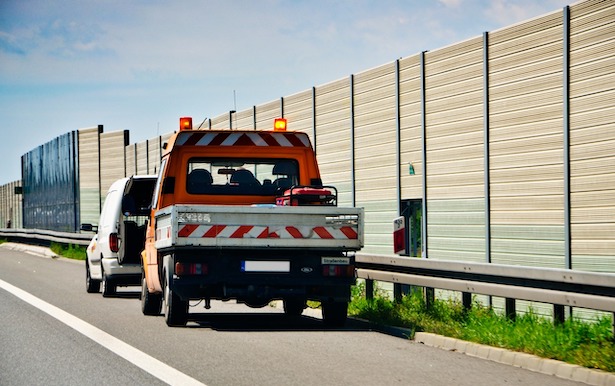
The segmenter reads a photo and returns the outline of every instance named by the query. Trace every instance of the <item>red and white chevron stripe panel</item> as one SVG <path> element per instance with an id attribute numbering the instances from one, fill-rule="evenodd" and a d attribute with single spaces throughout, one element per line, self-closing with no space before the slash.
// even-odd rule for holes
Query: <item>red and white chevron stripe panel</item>
<path id="1" fill-rule="evenodd" d="M 186 238 L 232 238 L 237 239 L 248 238 L 267 239 L 265 238 L 284 239 L 358 239 L 358 234 L 355 228 L 348 226 L 337 227 L 323 226 L 319 226 L 315 227 L 311 226 L 304 227 L 296 226 L 278 226 L 274 227 L 251 225 L 207 225 L 185 224 L 180 226 L 178 236 Z"/>
<path id="2" fill-rule="evenodd" d="M 175 142 L 175 146 L 250 146 L 265 147 L 269 146 L 274 147 L 310 147 L 310 142 L 308 137 L 305 133 L 295 132 L 236 132 L 232 131 L 224 132 L 211 132 L 203 130 L 204 131 L 184 132 L 180 132 Z"/>

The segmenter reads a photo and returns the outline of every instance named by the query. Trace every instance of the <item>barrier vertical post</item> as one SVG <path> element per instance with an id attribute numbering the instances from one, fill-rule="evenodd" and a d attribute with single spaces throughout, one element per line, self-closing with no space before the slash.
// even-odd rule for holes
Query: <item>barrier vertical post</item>
<path id="1" fill-rule="evenodd" d="M 516 300 L 511 298 L 506 298 L 505 301 L 505 313 L 508 320 L 515 321 L 516 319 Z"/>
<path id="2" fill-rule="evenodd" d="M 366 299 L 370 301 L 374 299 L 374 281 L 371 279 L 367 279 L 365 280 L 366 286 Z"/>

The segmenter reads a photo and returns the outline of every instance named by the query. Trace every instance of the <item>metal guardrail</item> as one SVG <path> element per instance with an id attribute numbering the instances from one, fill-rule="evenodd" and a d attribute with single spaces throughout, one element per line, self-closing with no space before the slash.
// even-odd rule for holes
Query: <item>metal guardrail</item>
<path id="1" fill-rule="evenodd" d="M 469 262 L 423 259 L 390 255 L 376 255 L 357 253 L 356 258 L 358 277 L 365 279 L 457 291 L 464 293 L 477 294 L 524 300 L 604 311 L 615 312 L 615 273 L 603 273 L 561 269 Z M 87 246 L 92 238 L 92 234 L 86 234 L 34 229 L 0 229 L 0 236 L 11 240 L 29 243 L 47 244 L 54 242 Z"/>
<path id="2" fill-rule="evenodd" d="M 87 246 L 92 238 L 93 234 L 82 233 L 62 232 L 48 230 L 32 229 L 3 228 L 5 229 L 0 229 L 0 237 L 6 238 L 12 241 L 17 241 L 32 244 L 32 243 L 49 245 L 49 243 L 54 242 L 65 244 L 69 244 Z"/>
<path id="3" fill-rule="evenodd" d="M 602 273 L 550 268 L 504 265 L 498 264 L 435 260 L 385 255 L 371 255 L 360 253 L 356 255 L 358 276 L 364 279 L 450 290 L 469 293 L 540 302 L 557 305 L 577 307 L 603 311 L 615 312 L 615 273 Z"/>

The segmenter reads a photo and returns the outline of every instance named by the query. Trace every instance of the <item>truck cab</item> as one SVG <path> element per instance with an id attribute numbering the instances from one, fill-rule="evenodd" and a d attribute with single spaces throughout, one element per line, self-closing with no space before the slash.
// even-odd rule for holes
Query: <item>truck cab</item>
<path id="1" fill-rule="evenodd" d="M 325 322 L 331 325 L 341 325 L 345 321 L 351 286 L 355 281 L 354 255 L 348 253 L 361 249 L 363 244 L 362 209 L 337 207 L 337 193 L 334 187 L 323 185 L 314 152 L 306 133 L 284 131 L 192 130 L 190 124 L 182 124 L 180 131 L 170 138 L 163 153 L 150 216 L 142 259 L 144 275 L 142 279 L 142 310 L 144 314 L 158 314 L 164 304 L 165 321 L 171 326 L 185 325 L 188 317 L 188 301 L 204 300 L 207 309 L 211 299 L 234 300 L 252 307 L 263 307 L 273 300 L 282 300 L 287 315 L 300 315 L 308 300 L 322 301 Z"/>
<path id="2" fill-rule="evenodd" d="M 90 293 L 101 292 L 106 297 L 115 295 L 118 286 L 140 285 L 141 267 L 140 254 L 144 247 L 146 223 L 149 215 L 151 202 L 157 176 L 151 175 L 135 175 L 135 176 L 119 179 L 110 186 L 105 198 L 98 225 L 86 224 L 81 224 L 81 230 L 96 232 L 89 244 L 86 251 L 86 291 Z"/>

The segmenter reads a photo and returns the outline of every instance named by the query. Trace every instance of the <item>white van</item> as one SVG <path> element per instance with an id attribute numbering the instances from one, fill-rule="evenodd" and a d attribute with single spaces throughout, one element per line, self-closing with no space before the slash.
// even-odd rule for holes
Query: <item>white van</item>
<path id="1" fill-rule="evenodd" d="M 141 263 L 140 254 L 144 247 L 145 241 L 145 230 L 156 180 L 157 176 L 146 175 L 123 178 L 113 183 L 109 189 L 104 202 L 98 225 L 86 224 L 81 224 L 81 230 L 96 232 L 87 249 L 86 270 L 86 290 L 90 293 L 96 293 L 102 290 L 102 294 L 106 297 L 115 295 L 117 286 L 137 286 L 141 284 Z"/>

